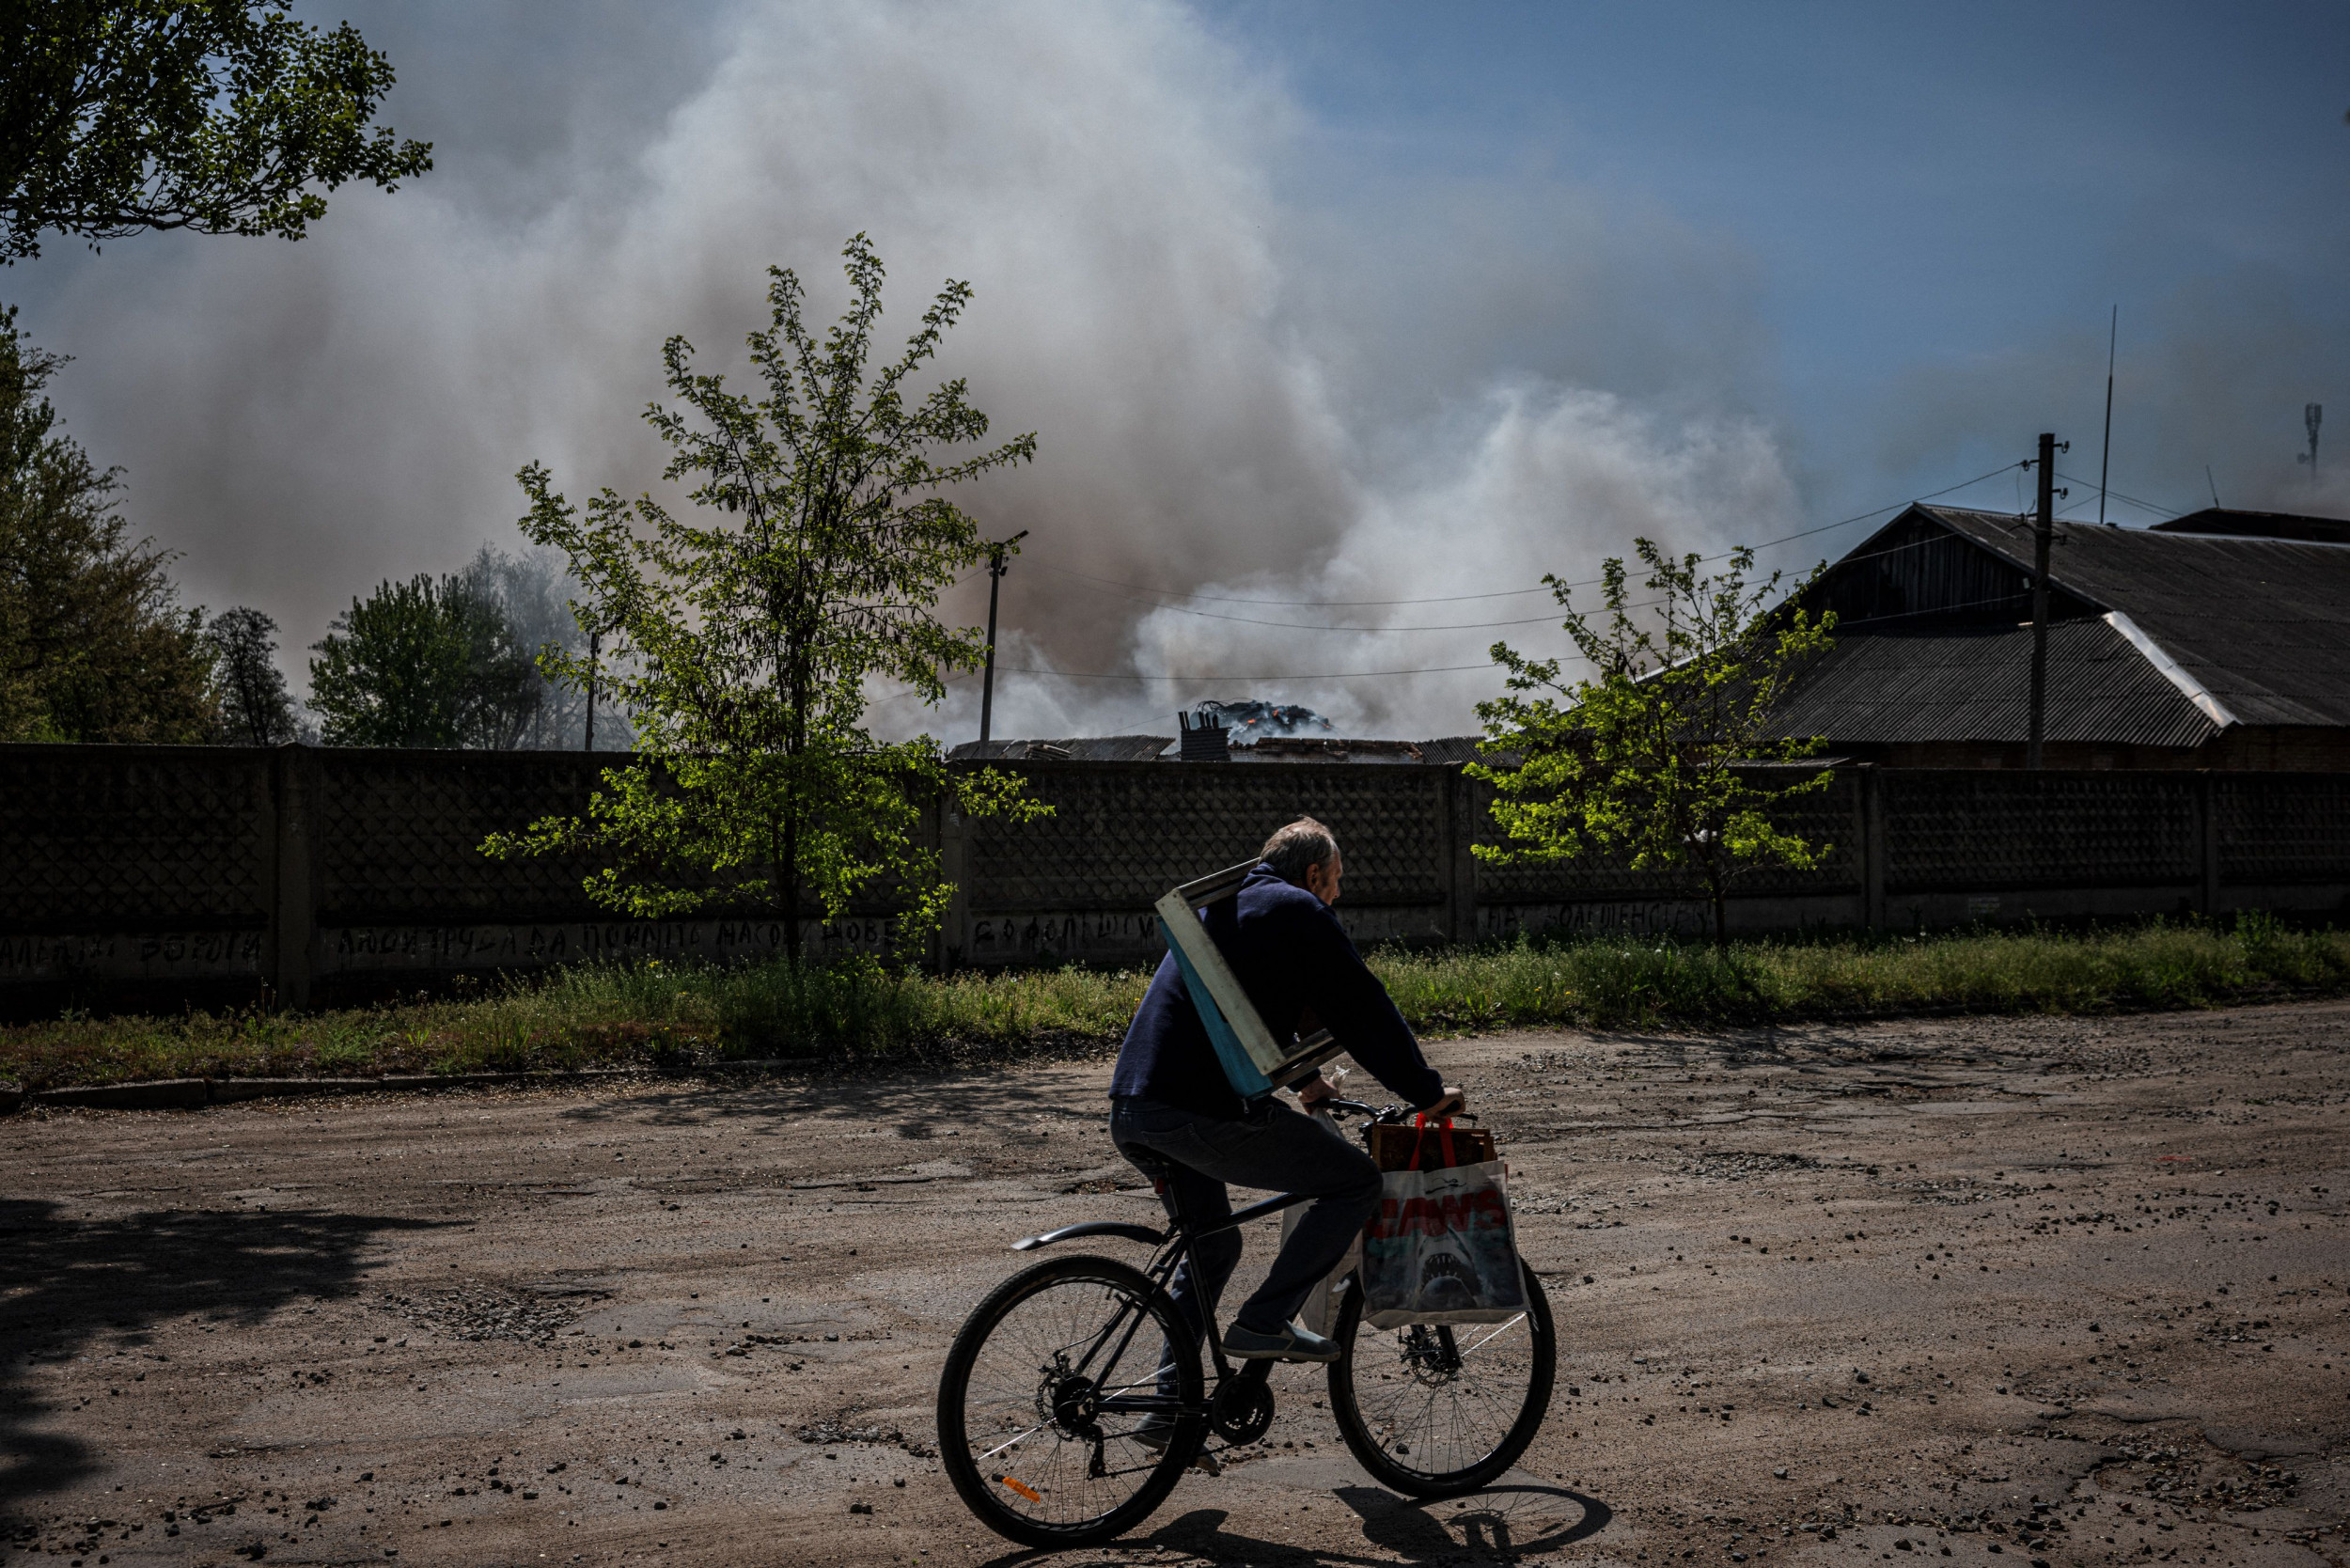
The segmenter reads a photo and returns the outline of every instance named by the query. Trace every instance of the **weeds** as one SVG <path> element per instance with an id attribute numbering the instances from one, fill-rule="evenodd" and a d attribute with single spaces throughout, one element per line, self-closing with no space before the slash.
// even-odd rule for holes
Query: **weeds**
<path id="1" fill-rule="evenodd" d="M 882 1061 L 974 1062 L 1051 1051 L 1100 1051 L 1117 1043 L 1149 982 L 1147 973 L 1061 969 L 934 977 L 894 975 L 874 966 L 685 968 L 655 962 L 634 966 L 587 966 L 457 999 L 299 1015 L 252 1012 L 97 1019 L 82 1013 L 0 1030 L 0 1076 L 31 1088 L 175 1076 L 360 1075 L 647 1066 L 681 1069 L 730 1058 L 790 1058 L 838 1069 Z M 2264 915 L 2245 915 L 2232 928 L 2165 922 L 2082 933 L 1986 931 L 1921 937 L 1849 937 L 1736 943 L 1726 959 L 1705 944 L 1611 935 L 1372 955 L 1371 962 L 1412 1026 L 1432 1034 L 1532 1026 L 1689 1027 L 1934 1012 L 2082 1012 L 2202 1007 L 2265 997 L 2350 993 L 2350 933 L 2296 930 Z"/>

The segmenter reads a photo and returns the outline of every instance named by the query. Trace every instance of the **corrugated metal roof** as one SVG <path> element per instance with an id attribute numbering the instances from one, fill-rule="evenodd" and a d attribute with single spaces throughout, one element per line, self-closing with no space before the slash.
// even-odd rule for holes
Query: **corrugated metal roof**
<path id="1" fill-rule="evenodd" d="M 1437 764 L 1455 764 L 1486 760 L 1479 749 L 1481 737 L 1474 735 L 1439 738 L 1418 743 L 1424 761 Z"/>
<path id="2" fill-rule="evenodd" d="M 2350 546 L 2301 541 L 2152 531 L 2058 523 L 2050 573 L 2053 582 L 2105 610 L 2121 610 L 2242 723 L 2253 725 L 2350 727 Z M 2029 526 L 2010 514 L 1924 505 L 1912 509 L 2029 570 L 2032 547 Z"/>
<path id="3" fill-rule="evenodd" d="M 1136 761 L 1155 760 L 1174 743 L 1173 737 L 1141 735 L 1137 736 L 1080 737 L 1053 740 L 992 740 L 986 743 L 965 742 L 949 749 L 949 760 L 960 761 L 1032 760 Z"/>
<path id="4" fill-rule="evenodd" d="M 1941 741 L 2023 742 L 2029 738 L 2030 629 L 2027 627 L 1890 633 L 1844 638 L 1808 670 L 1779 711 L 1779 734 L 1825 737 L 1834 745 Z M 2050 625 L 2045 738 L 2052 741 L 2193 746 L 2212 737 L 2219 728 L 2115 627 L 2098 619 Z"/>
<path id="5" fill-rule="evenodd" d="M 2350 520 L 2214 507 L 2151 525 L 2154 532 L 2243 536 L 2343 543 L 2350 543 Z"/>
<path id="6" fill-rule="evenodd" d="M 1230 760 L 1264 762 L 1288 761 L 1335 761 L 1416 763 L 1424 760 L 1418 744 L 1404 741 L 1328 737 L 1267 737 L 1244 745 L 1234 745 L 1230 751 Z"/>
<path id="7" fill-rule="evenodd" d="M 1421 761 L 1447 765 L 1480 760 L 1478 737 L 1471 735 L 1418 742 L 1275 739 L 1232 750 L 1234 760 L 1248 760 L 1251 753 L 1261 752 L 1263 760 L 1278 755 L 1287 760 Z M 1171 738 L 1152 736 L 1083 737 L 1046 741 L 1017 739 L 963 743 L 948 750 L 950 760 L 961 761 L 1067 760 L 1124 761 L 1155 760 L 1175 743 Z"/>

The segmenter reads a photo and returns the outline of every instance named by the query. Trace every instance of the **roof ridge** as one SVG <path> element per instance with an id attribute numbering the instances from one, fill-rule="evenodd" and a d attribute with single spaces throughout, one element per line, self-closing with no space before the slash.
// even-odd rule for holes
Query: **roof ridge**
<path id="1" fill-rule="evenodd" d="M 2107 612 L 2103 619 L 2127 639 L 2149 663 L 2210 719 L 2223 729 L 2241 722 L 2203 683 L 2184 668 L 2170 653 L 2123 612 L 2115 610 Z"/>

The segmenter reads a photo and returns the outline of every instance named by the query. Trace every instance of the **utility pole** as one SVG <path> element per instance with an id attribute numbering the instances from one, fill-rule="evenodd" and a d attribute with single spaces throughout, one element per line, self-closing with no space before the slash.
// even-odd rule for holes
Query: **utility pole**
<path id="1" fill-rule="evenodd" d="M 588 675 L 586 692 L 586 713 L 583 749 L 592 753 L 597 686 L 597 664 L 600 649 L 600 629 L 591 629 L 589 635 L 589 656 Z"/>
<path id="2" fill-rule="evenodd" d="M 2053 538 L 2054 468 L 2056 451 L 2069 449 L 2069 442 L 2060 444 L 2052 433 L 2042 433 L 2038 443 L 2038 499 L 2032 608 L 2032 632 L 2027 768 L 2037 771 L 2043 767 L 2049 592 L 2048 576 Z"/>
<path id="3" fill-rule="evenodd" d="M 997 612 L 1000 580 L 1006 572 L 1006 551 L 1028 534 L 1025 528 L 1006 541 L 990 544 L 988 568 L 991 583 L 979 740 L 983 745 L 991 738 L 993 682 L 996 644 Z"/>

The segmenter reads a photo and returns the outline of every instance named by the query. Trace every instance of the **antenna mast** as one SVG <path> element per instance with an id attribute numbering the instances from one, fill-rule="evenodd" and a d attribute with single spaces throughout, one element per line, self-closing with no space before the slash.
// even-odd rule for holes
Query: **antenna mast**
<path id="1" fill-rule="evenodd" d="M 2310 466 L 2312 485 L 2317 481 L 2317 459 L 2319 433 L 2322 417 L 2322 405 L 2317 403 L 2305 404 L 2305 425 L 2308 440 L 2308 452 L 2297 456 L 2296 461 Z"/>
<path id="2" fill-rule="evenodd" d="M 2106 523 L 2107 482 L 2109 472 L 2110 438 L 2114 388 L 2115 348 L 2118 343 L 2118 302 L 2113 307 L 2109 329 L 2108 376 L 2101 469 L 2098 523 L 2102 527 Z"/>

